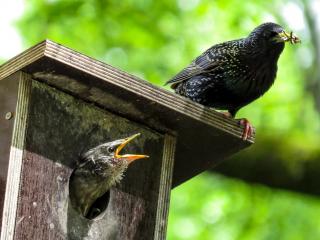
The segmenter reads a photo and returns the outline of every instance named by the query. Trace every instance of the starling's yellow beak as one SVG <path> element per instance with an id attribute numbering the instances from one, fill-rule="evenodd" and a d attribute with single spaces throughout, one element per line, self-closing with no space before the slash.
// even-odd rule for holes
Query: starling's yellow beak
<path id="1" fill-rule="evenodd" d="M 278 34 L 275 38 L 276 41 L 281 42 L 290 42 L 292 44 L 301 43 L 301 40 L 295 35 L 294 35 L 292 31 L 289 33 L 288 33 L 284 31 L 283 31 L 279 33 Z"/>
<path id="2" fill-rule="evenodd" d="M 127 138 L 123 139 L 123 141 L 117 148 L 115 152 L 115 158 L 120 159 L 125 159 L 130 163 L 138 159 L 144 158 L 148 158 L 149 157 L 148 155 L 144 155 L 128 154 L 121 155 L 119 154 L 122 149 L 131 141 L 140 135 L 140 133 L 136 134 L 135 134 Z"/>

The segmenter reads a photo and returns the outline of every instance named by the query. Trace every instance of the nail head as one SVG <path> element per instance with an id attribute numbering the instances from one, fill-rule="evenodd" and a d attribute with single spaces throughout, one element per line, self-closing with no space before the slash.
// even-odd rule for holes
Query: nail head
<path id="1" fill-rule="evenodd" d="M 8 120 L 10 120 L 11 119 L 13 115 L 12 112 L 7 112 L 5 115 L 5 119 Z"/>

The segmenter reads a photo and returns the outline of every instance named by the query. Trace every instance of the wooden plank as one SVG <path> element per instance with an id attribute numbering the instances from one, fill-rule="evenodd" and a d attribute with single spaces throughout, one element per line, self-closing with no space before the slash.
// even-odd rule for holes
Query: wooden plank
<path id="1" fill-rule="evenodd" d="M 0 80 L 2 80 L 14 73 L 18 71 L 19 69 L 24 67 L 30 64 L 43 57 L 44 57 L 44 54 L 46 46 L 45 42 L 40 42 L 40 43 L 36 45 L 31 48 L 26 50 L 20 54 L 16 56 L 9 61 L 0 66 Z"/>
<path id="2" fill-rule="evenodd" d="M 13 74 L 0 82 L 0 147 L 1 145 L 0 152 L 0 225 L 2 221 L 3 206 L 5 193 L 6 181 L 9 161 L 10 149 L 14 123 L 16 106 L 18 93 L 19 79 L 19 74 Z M 0 227 L 1 230 L 1 224 Z"/>
<path id="3" fill-rule="evenodd" d="M 168 205 L 168 196 L 172 174 L 172 160 L 174 141 L 173 139 L 141 125 L 118 116 L 75 98 L 37 81 L 33 81 L 30 103 L 25 150 L 23 157 L 19 197 L 20 201 L 17 210 L 15 239 L 129 239 L 164 239 L 165 233 L 159 232 L 160 237 L 154 238 L 155 231 L 165 231 L 164 223 L 156 224 L 157 220 L 166 221 Z M 79 153 L 104 142 L 124 137 L 138 132 L 142 133 L 140 137 L 126 148 L 127 152 L 150 154 L 150 159 L 135 162 L 128 170 L 122 182 L 110 190 L 110 199 L 106 210 L 94 220 L 85 219 L 73 210 L 68 199 L 68 179 L 76 163 Z M 163 187 L 160 183 L 160 179 L 168 181 Z"/>
<path id="4" fill-rule="evenodd" d="M 154 240 L 162 240 L 166 239 L 167 219 L 168 219 L 169 207 L 171 189 L 172 183 L 172 179 L 174 160 L 174 155 L 176 147 L 176 138 L 169 135 L 165 135 L 164 143 L 163 156 L 161 171 L 159 196 L 158 200 L 156 220 L 155 233 Z"/>
<path id="5" fill-rule="evenodd" d="M 3 213 L 1 235 L 1 240 L 10 240 L 14 238 L 14 233 L 16 217 L 16 212 L 18 201 L 18 193 L 19 187 L 23 153 L 25 145 L 26 126 L 27 122 L 28 110 L 30 93 L 31 83 L 31 78 L 26 74 L 20 72 L 18 73 L 19 83 L 18 96 L 16 108 L 16 116 L 14 122 L 13 134 L 12 138 L 9 161 L 7 182 L 6 185 L 5 200 L 4 202 Z"/>

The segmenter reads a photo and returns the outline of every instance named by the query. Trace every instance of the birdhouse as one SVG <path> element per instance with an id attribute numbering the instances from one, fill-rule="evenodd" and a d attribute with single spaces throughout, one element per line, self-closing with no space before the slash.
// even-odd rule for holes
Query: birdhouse
<path id="1" fill-rule="evenodd" d="M 0 176 L 0 210 L 2 218 L 1 233 L 1 240 L 22 239 L 141 239 L 165 239 L 168 212 L 171 189 L 215 165 L 227 157 L 250 145 L 254 138 L 242 140 L 242 128 L 237 121 L 225 117 L 221 114 L 161 88 L 155 86 L 130 74 L 88 57 L 51 41 L 44 41 L 15 57 L 0 67 L 0 136 L 1 150 L 0 161 L 1 165 Z M 91 148 L 103 143 L 130 136 L 137 133 L 141 134 L 130 143 L 125 151 L 150 155 L 148 159 L 136 161 L 128 168 L 121 182 L 112 187 L 99 201 L 99 214 L 89 219 L 76 212 L 70 203 L 69 190 L 69 180 L 81 154 Z"/>

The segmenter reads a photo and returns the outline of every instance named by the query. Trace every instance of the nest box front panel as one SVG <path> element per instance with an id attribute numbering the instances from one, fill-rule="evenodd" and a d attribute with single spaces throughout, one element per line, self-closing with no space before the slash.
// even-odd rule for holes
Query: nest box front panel
<path id="1" fill-rule="evenodd" d="M 144 126 L 118 116 L 67 94 L 38 81 L 33 80 L 31 86 L 31 93 L 28 112 L 25 146 L 23 154 L 18 205 L 17 210 L 15 234 L 15 239 L 152 239 L 156 231 L 158 215 L 162 181 L 171 181 L 172 165 L 163 164 L 163 160 L 169 161 L 166 141 L 170 146 L 166 136 Z M 106 206 L 101 207 L 101 213 L 93 219 L 87 219 L 74 210 L 70 203 L 68 185 L 70 176 L 77 163 L 79 155 L 83 152 L 102 143 L 130 136 L 136 133 L 141 133 L 140 137 L 126 147 L 125 151 L 150 155 L 150 158 L 137 161 L 130 165 L 122 181 L 110 190 L 105 200 Z M 166 180 L 162 175 L 167 171 Z M 165 191 L 170 191 L 170 184 Z"/>

